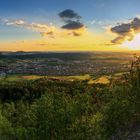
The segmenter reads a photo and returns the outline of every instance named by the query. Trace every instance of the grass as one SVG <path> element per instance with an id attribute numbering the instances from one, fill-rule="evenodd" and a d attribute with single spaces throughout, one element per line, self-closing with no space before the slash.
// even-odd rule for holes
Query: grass
<path id="1" fill-rule="evenodd" d="M 95 83 L 99 83 L 106 84 L 110 82 L 109 79 L 109 77 L 107 76 L 101 76 L 101 77 L 94 80 L 92 79 L 90 79 L 88 83 L 91 84 Z"/>
<path id="2" fill-rule="evenodd" d="M 41 76 L 33 75 L 10 75 L 6 76 L 6 77 L 1 79 L 1 81 L 11 82 L 14 81 L 29 80 L 35 80 L 41 78 Z"/>
<path id="3" fill-rule="evenodd" d="M 61 80 L 72 81 L 76 80 L 81 81 L 88 80 L 89 82 L 87 83 L 91 84 L 96 83 L 101 83 L 105 84 L 109 83 L 109 77 L 107 76 L 102 76 L 98 78 L 94 79 L 88 74 L 76 76 L 46 76 L 30 75 L 22 75 L 18 74 L 16 75 L 9 75 L 4 78 L 1 78 L 0 81 L 9 82 L 19 81 L 30 80 L 34 80 L 39 79 L 44 77 L 47 78 L 57 79 Z"/>

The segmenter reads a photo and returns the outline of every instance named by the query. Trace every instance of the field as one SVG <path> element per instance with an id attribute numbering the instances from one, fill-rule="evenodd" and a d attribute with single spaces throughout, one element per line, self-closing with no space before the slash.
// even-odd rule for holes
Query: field
<path id="1" fill-rule="evenodd" d="M 118 77 L 123 73 L 127 71 L 128 71 L 128 66 L 132 60 L 132 53 L 128 53 L 98 52 L 85 52 L 57 53 L 27 53 L 20 53 L 16 52 L 14 53 L 10 52 L 12 53 L 2 53 L 0 56 L 1 60 L 0 61 L 0 73 L 5 72 L 7 76 L 3 78 L 0 78 L 2 83 L 3 82 L 8 82 L 30 80 L 34 80 L 42 78 L 46 78 L 70 81 L 78 80 L 83 81 L 83 80 L 87 80 L 89 84 L 96 83 L 105 83 L 105 84 L 110 82 L 110 78 L 114 77 Z"/>
<path id="2" fill-rule="evenodd" d="M 87 80 L 90 82 L 88 82 L 89 84 L 96 83 L 105 83 L 103 84 L 109 83 L 109 76 L 102 76 L 98 78 L 94 78 L 88 74 L 76 76 L 46 76 L 30 75 L 20 75 L 16 74 L 18 75 L 9 75 L 4 78 L 1 78 L 0 81 L 3 82 L 12 82 L 17 81 L 32 80 L 36 80 L 41 78 L 54 79 L 68 81 L 72 81 L 76 80 L 81 81 Z"/>

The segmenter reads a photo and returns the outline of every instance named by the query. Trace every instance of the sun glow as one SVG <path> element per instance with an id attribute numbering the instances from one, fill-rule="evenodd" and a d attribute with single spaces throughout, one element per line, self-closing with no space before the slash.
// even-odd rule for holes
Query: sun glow
<path id="1" fill-rule="evenodd" d="M 140 33 L 136 35 L 135 35 L 134 39 L 130 41 L 128 41 L 128 40 L 124 42 L 121 46 L 122 47 L 129 48 L 127 49 L 134 50 L 140 50 Z"/>

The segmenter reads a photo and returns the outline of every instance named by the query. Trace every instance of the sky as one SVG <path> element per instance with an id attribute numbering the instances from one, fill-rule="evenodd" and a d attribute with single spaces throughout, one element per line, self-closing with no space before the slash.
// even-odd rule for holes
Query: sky
<path id="1" fill-rule="evenodd" d="M 136 50 L 140 50 L 140 7 L 139 9 L 140 1 L 138 0 L 0 0 L 0 51 L 92 51 L 96 50 L 99 51 L 115 51 Z"/>

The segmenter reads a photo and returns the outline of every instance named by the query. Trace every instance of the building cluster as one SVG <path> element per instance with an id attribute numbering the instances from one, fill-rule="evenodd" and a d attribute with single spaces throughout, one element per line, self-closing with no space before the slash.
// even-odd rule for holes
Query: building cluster
<path id="1" fill-rule="evenodd" d="M 65 61 L 55 58 L 51 58 L 49 59 L 37 59 L 39 60 L 33 59 L 29 59 L 17 60 L 4 65 L 0 65 L 0 77 L 4 77 L 8 74 L 28 74 L 41 75 L 58 76 L 62 76 L 88 74 L 96 75 L 109 74 L 113 73 L 126 71 L 128 69 L 127 65 L 121 64 L 122 63 L 108 62 L 100 61 L 98 62 L 90 60 L 76 61 L 78 60 L 69 61 Z"/>

